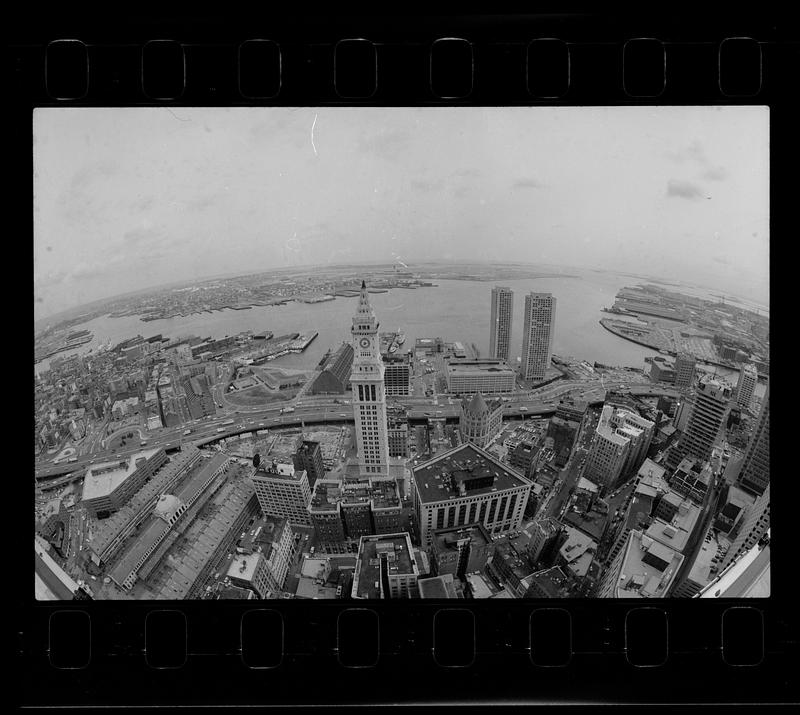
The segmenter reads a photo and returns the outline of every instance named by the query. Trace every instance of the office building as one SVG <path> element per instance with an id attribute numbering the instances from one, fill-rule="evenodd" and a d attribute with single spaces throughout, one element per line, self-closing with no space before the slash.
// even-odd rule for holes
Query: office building
<path id="1" fill-rule="evenodd" d="M 384 477 L 339 480 L 323 479 L 316 483 L 308 509 L 319 543 L 340 543 L 347 540 L 354 541 L 362 536 L 398 532 L 401 526 L 402 507 L 397 480 Z"/>
<path id="2" fill-rule="evenodd" d="M 234 584 L 254 590 L 259 598 L 265 598 L 272 593 L 282 590 L 297 548 L 292 528 L 286 519 L 263 516 L 253 525 L 251 530 L 242 540 L 231 562 L 227 575 Z"/>
<path id="3" fill-rule="evenodd" d="M 460 526 L 433 530 L 429 551 L 434 575 L 453 574 L 458 580 L 464 580 L 466 574 L 483 571 L 494 550 L 494 543 L 483 525 L 477 523 Z"/>
<path id="4" fill-rule="evenodd" d="M 313 395 L 342 394 L 350 388 L 350 377 L 352 370 L 354 352 L 353 345 L 344 342 L 333 354 L 329 355 L 323 364 L 320 374 L 316 377 L 309 391 Z"/>
<path id="5" fill-rule="evenodd" d="M 623 476 L 623 471 L 626 466 L 631 445 L 631 439 L 629 435 L 620 432 L 612 419 L 616 410 L 607 404 L 603 409 L 597 425 L 583 474 L 589 480 L 599 485 L 603 489 L 612 489 Z"/>
<path id="6" fill-rule="evenodd" d="M 509 361 L 513 314 L 513 292 L 510 288 L 497 286 L 491 290 L 490 338 L 489 353 L 491 357 L 505 361 Z"/>
<path id="7" fill-rule="evenodd" d="M 669 478 L 669 483 L 672 490 L 684 497 L 688 498 L 696 504 L 702 504 L 709 488 L 713 483 L 713 471 L 710 463 L 687 457 L 681 461 L 677 468 Z"/>
<path id="8" fill-rule="evenodd" d="M 411 387 L 411 357 L 409 353 L 401 354 L 382 354 L 382 358 L 384 365 L 384 380 L 385 394 L 388 396 L 408 396 L 412 394 Z"/>
<path id="9" fill-rule="evenodd" d="M 750 409 L 754 393 L 758 380 L 758 374 L 754 365 L 747 363 L 741 366 L 736 389 L 736 403 L 744 409 Z"/>
<path id="10" fill-rule="evenodd" d="M 450 360 L 446 362 L 445 371 L 448 393 L 459 395 L 470 395 L 477 392 L 485 394 L 512 393 L 515 389 L 516 377 L 515 372 L 503 362 L 495 359 L 470 359 L 468 360 Z"/>
<path id="11" fill-rule="evenodd" d="M 559 417 L 552 417 L 549 422 L 546 436 L 553 439 L 553 451 L 555 455 L 554 463 L 557 467 L 562 468 L 566 465 L 571 455 L 573 446 L 579 430 L 580 424 L 576 422 L 565 420 Z"/>
<path id="12" fill-rule="evenodd" d="M 378 335 L 379 324 L 369 300 L 366 284 L 362 281 L 361 293 L 351 329 L 354 354 L 351 377 L 356 438 L 359 466 L 362 474 L 389 474 L 389 453 L 387 427 L 387 416 L 384 379 L 385 368 L 379 352 Z"/>
<path id="13" fill-rule="evenodd" d="M 465 397 L 461 402 L 459 420 L 459 431 L 463 442 L 470 442 L 484 449 L 502 429 L 503 407 L 502 400 L 497 399 L 487 402 L 480 392 L 476 392 L 471 399 Z"/>
<path id="14" fill-rule="evenodd" d="M 464 598 L 464 589 L 463 584 L 459 581 L 455 580 L 451 573 L 444 574 L 446 575 L 430 577 L 418 580 L 419 597 L 423 599 L 429 598 L 438 599 L 451 599 Z"/>
<path id="15" fill-rule="evenodd" d="M 679 353 L 676 358 L 674 371 L 675 373 L 674 383 L 676 388 L 683 389 L 687 389 L 693 386 L 696 370 L 696 358 L 692 355 L 688 353 Z"/>
<path id="16" fill-rule="evenodd" d="M 311 496 L 311 491 L 306 470 L 296 470 L 292 464 L 283 464 L 273 461 L 263 460 L 251 477 L 260 506 L 264 514 L 286 518 L 293 524 L 311 526 L 311 521 L 307 509 Z"/>
<path id="17" fill-rule="evenodd" d="M 396 457 L 407 458 L 409 455 L 409 445 L 408 441 L 409 429 L 408 424 L 404 419 L 390 418 L 388 422 L 388 433 L 389 457 Z"/>
<path id="18" fill-rule="evenodd" d="M 531 488 L 531 482 L 510 469 L 491 454 L 469 443 L 442 453 L 412 469 L 415 508 L 420 540 L 423 546 L 429 546 L 434 529 L 481 523 L 490 534 L 519 530 Z"/>
<path id="19" fill-rule="evenodd" d="M 661 382 L 669 384 L 673 384 L 676 379 L 676 366 L 672 361 L 660 356 L 656 356 L 651 360 L 649 373 L 650 379 L 654 382 Z"/>
<path id="20" fill-rule="evenodd" d="M 669 593 L 678 571 L 684 560 L 684 556 L 638 530 L 632 530 L 628 535 L 625 547 L 620 550 L 605 572 L 595 594 L 600 598 L 663 598 Z"/>
<path id="21" fill-rule="evenodd" d="M 531 436 L 530 438 L 524 439 L 515 445 L 509 447 L 506 458 L 510 466 L 527 478 L 532 479 L 539 464 L 542 457 L 542 452 L 541 439 L 536 437 Z"/>
<path id="22" fill-rule="evenodd" d="M 691 456 L 703 461 L 708 461 L 721 429 L 727 419 L 731 394 L 731 387 L 709 376 L 704 376 L 699 382 L 692 408 L 687 421 L 685 430 L 677 444 L 670 452 L 669 463 L 676 466 L 684 457 Z"/>
<path id="23" fill-rule="evenodd" d="M 361 536 L 351 594 L 353 599 L 404 599 L 419 596 L 418 586 L 419 570 L 409 535 L 405 533 Z"/>
<path id="24" fill-rule="evenodd" d="M 155 472 L 160 467 L 168 460 L 163 449 L 157 448 L 142 451 L 116 460 L 93 465 L 87 470 L 84 480 L 82 494 L 82 506 L 97 514 L 109 514 L 121 509 Z"/>
<path id="25" fill-rule="evenodd" d="M 544 380 L 546 372 L 550 365 L 555 325 L 556 298 L 548 293 L 536 293 L 532 292 L 525 297 L 525 306 L 523 330 L 522 361 L 522 377 L 527 380 Z"/>
<path id="26" fill-rule="evenodd" d="M 767 489 L 770 480 L 769 413 L 769 382 L 761 403 L 761 409 L 747 448 L 738 477 L 738 483 L 740 487 L 756 495 L 761 495 Z"/>
<path id="27" fill-rule="evenodd" d="M 324 477 L 325 473 L 323 455 L 320 443 L 312 440 L 301 440 L 293 457 L 294 467 L 296 471 L 306 471 L 309 487 L 313 490 L 316 481 Z"/>
<path id="28" fill-rule="evenodd" d="M 720 571 L 724 571 L 728 566 L 748 552 L 764 537 L 770 526 L 770 488 L 768 484 L 763 492 L 754 502 L 745 508 L 745 512 L 736 531 L 732 542 L 720 565 Z"/>

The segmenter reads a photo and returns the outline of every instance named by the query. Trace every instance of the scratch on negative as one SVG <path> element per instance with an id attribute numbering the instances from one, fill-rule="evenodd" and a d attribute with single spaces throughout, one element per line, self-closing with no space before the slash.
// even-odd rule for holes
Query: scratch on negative
<path id="1" fill-rule="evenodd" d="M 314 130 L 317 119 L 318 114 L 315 114 L 314 120 L 312 124 L 311 133 L 311 139 L 312 147 L 314 151 L 315 155 L 318 155 L 314 142 Z"/>

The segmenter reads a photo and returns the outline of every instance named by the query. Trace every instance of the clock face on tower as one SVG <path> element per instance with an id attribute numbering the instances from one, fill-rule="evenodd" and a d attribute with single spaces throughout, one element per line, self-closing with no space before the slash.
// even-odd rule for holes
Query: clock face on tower
<path id="1" fill-rule="evenodd" d="M 361 338 L 360 342 L 360 346 L 363 348 L 367 348 L 370 346 L 370 342 L 368 338 Z"/>

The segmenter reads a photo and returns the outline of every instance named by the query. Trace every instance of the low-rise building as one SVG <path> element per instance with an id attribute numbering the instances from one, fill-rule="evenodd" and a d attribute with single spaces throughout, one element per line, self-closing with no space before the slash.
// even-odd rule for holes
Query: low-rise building
<path id="1" fill-rule="evenodd" d="M 476 359 L 474 360 L 450 360 L 446 362 L 446 375 L 448 392 L 452 394 L 469 395 L 479 392 L 487 394 L 509 393 L 514 391 L 516 380 L 516 376 L 513 370 L 505 363 L 499 360 L 489 359 Z"/>
<path id="2" fill-rule="evenodd" d="M 82 500 L 83 506 L 95 513 L 113 513 L 126 504 L 131 498 L 167 459 L 163 448 L 143 450 L 127 457 L 94 465 L 87 470 L 83 485 Z"/>
<path id="3" fill-rule="evenodd" d="M 489 534 L 481 524 L 476 523 L 462 526 L 434 530 L 429 550 L 434 574 L 453 574 L 460 580 L 464 579 L 467 573 L 483 571 L 494 550 L 494 545 Z"/>
<path id="4" fill-rule="evenodd" d="M 419 570 L 414 556 L 410 536 L 406 533 L 362 536 L 359 543 L 359 548 L 352 588 L 352 599 L 401 599 L 419 596 L 418 584 Z"/>

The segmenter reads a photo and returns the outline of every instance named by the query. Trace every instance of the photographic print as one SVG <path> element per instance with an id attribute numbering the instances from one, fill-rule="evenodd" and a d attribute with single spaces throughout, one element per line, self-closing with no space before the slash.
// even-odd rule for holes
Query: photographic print
<path id="1" fill-rule="evenodd" d="M 755 106 L 617 107 L 259 108 L 43 108 L 34 110 L 34 340 L 36 597 L 41 600 L 682 598 L 767 597 L 770 593 L 769 336 L 769 109 Z"/>

